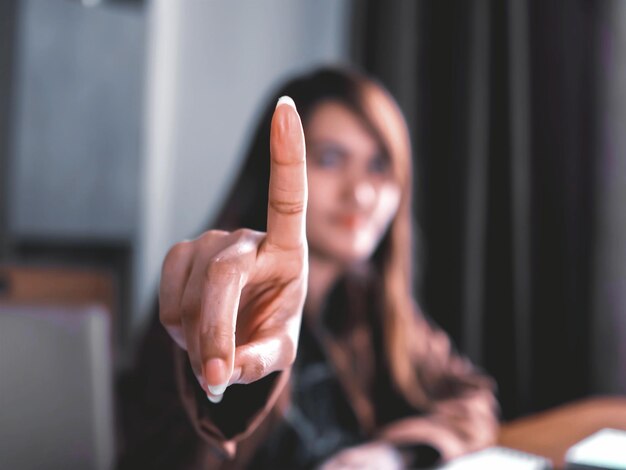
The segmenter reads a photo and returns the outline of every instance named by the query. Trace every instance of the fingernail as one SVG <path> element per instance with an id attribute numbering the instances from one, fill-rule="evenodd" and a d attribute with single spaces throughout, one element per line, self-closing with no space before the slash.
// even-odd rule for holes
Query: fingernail
<path id="1" fill-rule="evenodd" d="M 223 359 L 214 358 L 207 361 L 205 365 L 204 371 L 205 379 L 208 384 L 213 383 L 222 384 L 227 382 L 229 378 L 229 371 L 226 363 Z"/>
<path id="2" fill-rule="evenodd" d="M 291 97 L 285 95 L 285 96 L 280 97 L 277 102 L 276 108 L 282 104 L 286 104 L 290 106 L 291 106 L 295 111 L 296 107 L 295 103 Z"/>
<path id="3" fill-rule="evenodd" d="M 221 394 L 218 395 L 214 397 L 209 395 L 207 395 L 207 397 L 212 403 L 216 403 L 216 404 L 221 402 L 223 398 L 223 395 Z"/>
<path id="4" fill-rule="evenodd" d="M 209 392 L 210 392 L 214 395 L 222 395 L 225 391 L 228 385 L 228 381 L 224 383 L 219 385 L 212 386 L 210 385 L 207 387 Z"/>

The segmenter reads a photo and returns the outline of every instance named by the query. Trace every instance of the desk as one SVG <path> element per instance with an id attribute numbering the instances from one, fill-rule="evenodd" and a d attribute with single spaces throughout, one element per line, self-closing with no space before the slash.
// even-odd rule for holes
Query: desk
<path id="1" fill-rule="evenodd" d="M 0 264 L 0 303 L 8 303 L 16 305 L 71 305 L 100 304 L 107 308 L 108 312 L 113 316 L 117 310 L 117 294 L 113 277 L 107 271 L 86 268 L 72 267 L 55 267 L 10 265 Z"/>
<path id="2" fill-rule="evenodd" d="M 503 424 L 499 437 L 499 445 L 516 449 L 546 457 L 552 460 L 557 469 L 563 467 L 565 454 L 568 448 L 577 442 L 603 428 L 610 428 L 626 430 L 626 397 L 594 397 L 572 403 Z"/>

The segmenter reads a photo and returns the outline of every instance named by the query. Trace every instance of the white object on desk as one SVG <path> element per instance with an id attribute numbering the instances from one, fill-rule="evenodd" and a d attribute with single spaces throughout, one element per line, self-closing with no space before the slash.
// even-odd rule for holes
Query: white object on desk
<path id="1" fill-rule="evenodd" d="M 576 444 L 569 449 L 566 454 L 566 462 L 570 464 L 595 467 L 603 469 L 626 469 L 626 431 L 606 428 L 595 433 Z"/>
<path id="2" fill-rule="evenodd" d="M 440 470 L 499 470 L 503 469 L 510 470 L 541 470 L 553 468 L 551 462 L 546 458 L 511 449 L 502 447 L 491 447 L 480 451 L 457 458 L 440 468 Z"/>

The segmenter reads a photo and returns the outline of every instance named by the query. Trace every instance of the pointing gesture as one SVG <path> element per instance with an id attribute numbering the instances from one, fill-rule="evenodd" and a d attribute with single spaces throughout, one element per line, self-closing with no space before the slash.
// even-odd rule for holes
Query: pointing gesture
<path id="1" fill-rule="evenodd" d="M 219 402 L 227 386 L 234 383 L 251 383 L 275 371 L 289 367 L 294 362 L 307 283 L 308 259 L 305 225 L 307 189 L 304 135 L 299 117 L 292 99 L 284 97 L 279 100 L 272 120 L 270 140 L 271 164 L 267 233 L 241 229 L 231 232 L 209 230 L 193 241 L 180 242 L 171 248 L 163 264 L 159 295 L 160 307 L 160 320 L 174 340 L 187 351 L 195 376 L 212 402 Z"/>

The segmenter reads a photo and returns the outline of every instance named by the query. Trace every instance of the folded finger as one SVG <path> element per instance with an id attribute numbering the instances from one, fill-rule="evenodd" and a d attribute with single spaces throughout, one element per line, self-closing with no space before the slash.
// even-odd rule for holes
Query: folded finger
<path id="1" fill-rule="evenodd" d="M 202 301 L 199 344 L 203 374 L 207 384 L 207 391 L 212 395 L 221 395 L 226 387 L 231 376 L 233 368 L 235 349 L 235 338 L 237 315 L 241 293 L 245 278 L 240 268 L 235 264 L 225 263 L 210 270 L 208 281 L 205 287 Z"/>
<path id="2" fill-rule="evenodd" d="M 170 335 L 182 349 L 187 349 L 181 322 L 181 307 L 182 299 L 185 287 L 189 279 L 192 265 L 193 249 L 189 242 L 181 242 L 172 247 L 165 258 L 162 268 L 159 290 L 159 319 Z"/>
<path id="3" fill-rule="evenodd" d="M 236 348 L 234 363 L 234 370 L 229 383 L 248 384 L 254 382 L 268 375 L 273 372 L 284 370 L 290 367 L 295 359 L 297 345 L 290 337 L 282 337 L 273 336 L 262 338 Z"/>

